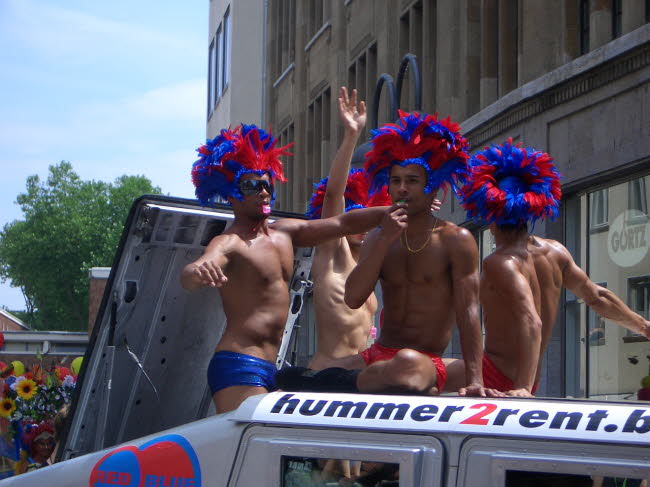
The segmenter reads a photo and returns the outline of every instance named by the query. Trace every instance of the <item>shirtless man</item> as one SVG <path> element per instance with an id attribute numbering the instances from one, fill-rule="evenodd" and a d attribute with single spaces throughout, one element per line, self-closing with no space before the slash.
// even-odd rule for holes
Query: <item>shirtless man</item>
<path id="1" fill-rule="evenodd" d="M 207 286 L 219 288 L 227 321 L 226 328 L 208 368 L 208 381 L 219 413 L 234 409 L 247 397 L 274 389 L 275 361 L 289 310 L 288 284 L 293 272 L 294 245 L 309 247 L 327 240 L 364 232 L 378 224 L 387 209 L 378 207 L 349 212 L 334 218 L 309 221 L 290 219 L 281 219 L 271 224 L 267 223 L 273 199 L 275 180 L 285 181 L 279 156 L 285 154 L 285 147 L 275 149 L 273 137 L 253 126 L 244 125 L 233 130 L 222 130 L 220 135 L 199 149 L 201 157 L 193 166 L 192 174 L 197 196 L 202 204 L 211 204 L 216 197 L 226 199 L 232 206 L 235 217 L 232 226 L 211 241 L 200 258 L 183 269 L 180 279 L 184 288 L 193 291 Z"/>
<path id="2" fill-rule="evenodd" d="M 458 126 L 448 120 L 438 121 L 434 116 L 400 113 L 399 125 L 387 124 L 373 134 L 373 148 L 366 156 L 365 169 L 372 179 L 371 188 L 376 190 L 388 182 L 391 199 L 406 205 L 385 214 L 380 227 L 369 233 L 362 246 L 358 264 L 346 281 L 345 303 L 352 309 L 362 307 L 380 280 L 384 302 L 384 321 L 378 342 L 360 354 L 339 361 L 339 366 L 346 369 L 363 369 L 358 373 L 346 373 L 339 369 L 327 369 L 316 374 L 303 370 L 285 371 L 278 376 L 284 389 L 358 390 L 364 392 L 410 392 L 435 395 L 444 390 L 461 390 L 464 394 L 482 396 L 493 393 L 484 389 L 481 373 L 482 344 L 478 311 L 478 253 L 476 244 L 470 232 L 433 216 L 430 210 L 437 189 L 446 184 L 455 186 L 466 167 L 467 143 L 458 132 Z M 440 358 L 450 340 L 454 323 L 458 323 L 466 368 L 454 365 L 455 360 Z M 451 367 L 449 376 L 445 366 Z"/>
<path id="3" fill-rule="evenodd" d="M 496 242 L 496 250 L 484 260 L 480 286 L 480 297 L 484 315 L 485 337 L 485 350 L 483 358 L 483 377 L 486 386 L 505 392 L 509 396 L 530 397 L 534 394 L 540 379 L 542 357 L 552 333 L 562 288 L 566 287 L 600 315 L 650 339 L 650 322 L 633 312 L 609 290 L 595 284 L 576 264 L 566 248 L 554 240 L 535 237 L 528 232 L 528 222 L 557 215 L 561 195 L 559 177 L 548 154 L 515 146 L 508 140 L 504 145 L 491 147 L 477 153 L 472 159 L 472 177 L 462 191 L 464 204 L 469 216 L 488 222 Z M 506 198 L 513 203 L 509 206 L 505 206 Z"/>
<path id="4" fill-rule="evenodd" d="M 360 234 L 328 241 L 317 246 L 312 261 L 311 274 L 314 285 L 313 292 L 315 318 L 317 337 L 317 349 L 309 365 L 311 369 L 318 370 L 335 365 L 337 359 L 355 354 L 365 349 L 377 307 L 377 299 L 372 292 L 365 303 L 357 309 L 350 309 L 344 301 L 346 279 L 358 261 L 359 252 L 364 235 Z M 366 123 L 365 103 L 361 101 L 357 107 L 357 91 L 353 90 L 349 99 L 346 87 L 342 87 L 338 101 L 340 119 L 345 129 L 343 141 L 333 161 L 328 178 L 323 179 L 317 186 L 307 213 L 308 218 L 328 218 L 356 208 L 368 206 L 368 182 L 363 170 L 350 170 L 351 158 L 360 134 Z M 382 205 L 390 204 L 390 199 L 384 190 L 385 199 L 378 203 Z"/>

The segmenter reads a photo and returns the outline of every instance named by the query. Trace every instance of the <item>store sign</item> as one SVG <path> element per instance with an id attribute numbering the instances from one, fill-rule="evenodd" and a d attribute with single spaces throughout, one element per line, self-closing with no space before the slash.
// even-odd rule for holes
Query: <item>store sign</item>
<path id="1" fill-rule="evenodd" d="M 646 215 L 638 210 L 626 210 L 615 218 L 609 229 L 608 238 L 608 252 L 611 259 L 614 263 L 621 267 L 630 267 L 634 266 L 643 260 L 647 254 L 650 243 L 650 224 Z"/>

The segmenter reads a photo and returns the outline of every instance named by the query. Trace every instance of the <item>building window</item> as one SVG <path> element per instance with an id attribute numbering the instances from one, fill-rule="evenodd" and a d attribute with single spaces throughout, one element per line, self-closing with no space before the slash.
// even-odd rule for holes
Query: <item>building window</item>
<path id="1" fill-rule="evenodd" d="M 498 85 L 498 91 L 500 98 L 518 87 L 519 80 L 518 75 L 519 16 L 518 9 L 518 2 L 511 2 L 510 8 L 498 8 L 499 24 L 499 51 L 498 58 L 499 62 Z"/>
<path id="2" fill-rule="evenodd" d="M 310 40 L 314 37 L 329 17 L 326 13 L 326 10 L 329 6 L 329 0 L 311 0 L 306 2 L 308 10 L 307 39 Z"/>
<path id="3" fill-rule="evenodd" d="M 279 0 L 274 3 L 275 8 L 274 15 L 273 33 L 274 37 L 274 46 L 273 50 L 275 58 L 274 60 L 273 73 L 274 80 L 280 77 L 289 66 L 294 62 L 295 44 L 295 0 Z"/>
<path id="4" fill-rule="evenodd" d="M 224 16 L 223 20 L 219 25 L 210 46 L 209 51 L 208 90 L 208 116 L 210 116 L 215 107 L 229 83 L 230 73 L 230 59 L 231 27 L 230 12 L 228 7 Z"/>
<path id="5" fill-rule="evenodd" d="M 497 0 L 484 0 L 482 3 L 481 14 L 481 47 L 480 64 L 481 66 L 480 105 L 482 109 L 497 100 L 499 89 L 498 85 L 499 71 L 499 40 L 500 36 L 499 27 L 499 9 Z"/>
<path id="6" fill-rule="evenodd" d="M 650 0 L 646 0 L 645 3 L 645 21 L 646 23 L 650 23 Z"/>
<path id="7" fill-rule="evenodd" d="M 592 281 L 604 285 L 634 311 L 644 317 L 648 316 L 650 293 L 650 223 L 642 212 L 645 202 L 642 195 L 647 196 L 646 180 L 649 176 L 645 176 L 597 190 L 582 196 L 580 206 L 588 217 L 588 224 L 580 228 L 580 237 L 586 244 L 585 270 Z M 583 376 L 586 386 L 586 396 L 595 399 L 618 400 L 634 400 L 642 378 L 648 374 L 648 363 L 646 357 L 650 351 L 647 340 L 610 320 L 602 320 L 584 304 L 580 304 L 580 315 L 585 318 L 586 328 L 585 340 L 581 343 L 586 368 Z M 577 262 L 581 262 L 580 255 L 573 255 Z M 570 305 L 568 291 L 565 306 Z M 573 344 L 567 343 L 567 349 L 572 349 Z M 577 361 L 577 367 L 583 366 Z"/>
<path id="8" fill-rule="evenodd" d="M 230 55 L 231 33 L 230 11 L 228 7 L 224 16 L 223 23 L 223 49 L 221 58 L 222 60 L 222 93 L 227 87 L 229 82 L 230 72 L 229 66 L 230 64 Z"/>
<path id="9" fill-rule="evenodd" d="M 425 69 L 424 50 L 424 35 L 423 8 L 422 1 L 416 1 L 400 16 L 399 39 L 399 50 L 400 60 L 407 54 L 415 54 L 419 69 L 422 73 Z M 400 108 L 407 111 L 415 109 L 415 94 L 412 88 L 412 82 L 410 79 L 410 64 L 405 74 L 402 86 L 402 91 L 400 103 Z"/>
<path id="10" fill-rule="evenodd" d="M 217 60 L 216 58 L 217 54 L 216 53 L 215 40 L 213 39 L 209 47 L 209 59 L 208 80 L 208 84 L 207 115 L 208 117 L 212 114 L 216 100 L 216 89 L 215 85 Z"/>
<path id="11" fill-rule="evenodd" d="M 277 184 L 275 186 L 278 205 L 279 209 L 287 211 L 300 211 L 299 207 L 294 209 L 293 186 L 299 186 L 291 183 L 297 181 L 297 172 L 294 166 L 294 156 L 285 156 L 282 158 L 283 164 L 283 172 L 289 183 Z M 290 144 L 294 142 L 294 124 L 291 123 L 279 132 L 279 140 L 276 146 L 281 147 Z M 288 150 L 293 153 L 294 148 Z"/>
<path id="12" fill-rule="evenodd" d="M 589 194 L 590 222 L 590 231 L 599 231 L 606 228 L 608 224 L 608 189 L 604 189 L 593 192 Z"/>
<path id="13" fill-rule="evenodd" d="M 300 196 L 300 201 L 308 201 L 314 183 L 326 176 L 329 171 L 330 163 L 330 150 L 331 95 L 330 88 L 326 88 L 308 105 L 307 118 L 306 177 L 300 180 L 305 181 L 310 194 L 305 194 Z"/>
<path id="14" fill-rule="evenodd" d="M 628 183 L 628 209 L 633 211 L 631 212 L 630 219 L 638 223 L 646 221 L 648 216 L 647 203 L 647 197 L 648 195 L 646 187 L 646 179 L 650 178 L 649 176 L 645 178 L 640 178 L 633 180 Z"/>
<path id="15" fill-rule="evenodd" d="M 589 34 L 590 26 L 590 0 L 580 0 L 580 54 L 583 55 L 589 52 L 590 32 Z"/>
<path id="16" fill-rule="evenodd" d="M 223 34 L 222 25 L 220 24 L 217 31 L 216 37 L 217 59 L 217 66 L 215 86 L 217 101 L 221 98 L 222 91 L 223 87 L 223 64 L 222 60 L 223 50 Z"/>
<path id="17" fill-rule="evenodd" d="M 622 0 L 612 0 L 612 38 L 617 38 L 621 36 L 622 32 Z"/>
<path id="18" fill-rule="evenodd" d="M 377 53 L 376 44 L 372 44 L 369 48 L 362 52 L 351 64 L 348 69 L 348 85 L 349 90 L 356 89 L 358 93 L 358 101 L 364 100 L 367 106 L 371 105 L 374 95 L 377 79 Z M 359 139 L 365 141 L 368 137 L 370 121 L 368 121 Z M 341 139 L 343 130 L 341 125 L 341 133 L 339 139 Z"/>

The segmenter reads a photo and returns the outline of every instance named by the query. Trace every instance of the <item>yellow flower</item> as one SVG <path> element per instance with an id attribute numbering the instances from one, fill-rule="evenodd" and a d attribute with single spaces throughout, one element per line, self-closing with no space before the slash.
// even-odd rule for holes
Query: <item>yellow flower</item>
<path id="1" fill-rule="evenodd" d="M 29 379 L 24 379 L 17 384 L 16 389 L 17 395 L 23 399 L 28 400 L 32 398 L 36 394 L 37 390 L 36 384 L 33 380 Z"/>
<path id="2" fill-rule="evenodd" d="M 0 401 L 0 416 L 6 418 L 10 417 L 13 412 L 15 411 L 16 407 L 15 401 L 10 398 L 5 398 Z"/>

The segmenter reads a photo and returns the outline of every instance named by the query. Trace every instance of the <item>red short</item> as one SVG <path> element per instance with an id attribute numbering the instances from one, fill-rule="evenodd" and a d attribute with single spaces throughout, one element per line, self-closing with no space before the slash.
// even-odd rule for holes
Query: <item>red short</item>
<path id="1" fill-rule="evenodd" d="M 499 370 L 490 360 L 484 352 L 482 363 L 483 382 L 485 387 L 498 390 L 504 392 L 514 389 L 514 383 Z M 537 389 L 538 384 L 535 384 L 531 393 L 534 395 Z"/>
<path id="2" fill-rule="evenodd" d="M 375 362 L 388 360 L 394 357 L 401 349 L 382 346 L 375 342 L 367 349 L 361 352 L 361 355 L 367 366 Z M 447 373 L 442 360 L 439 356 L 431 353 L 419 352 L 430 357 L 435 366 L 437 377 L 436 386 L 441 394 L 447 378 Z"/>

